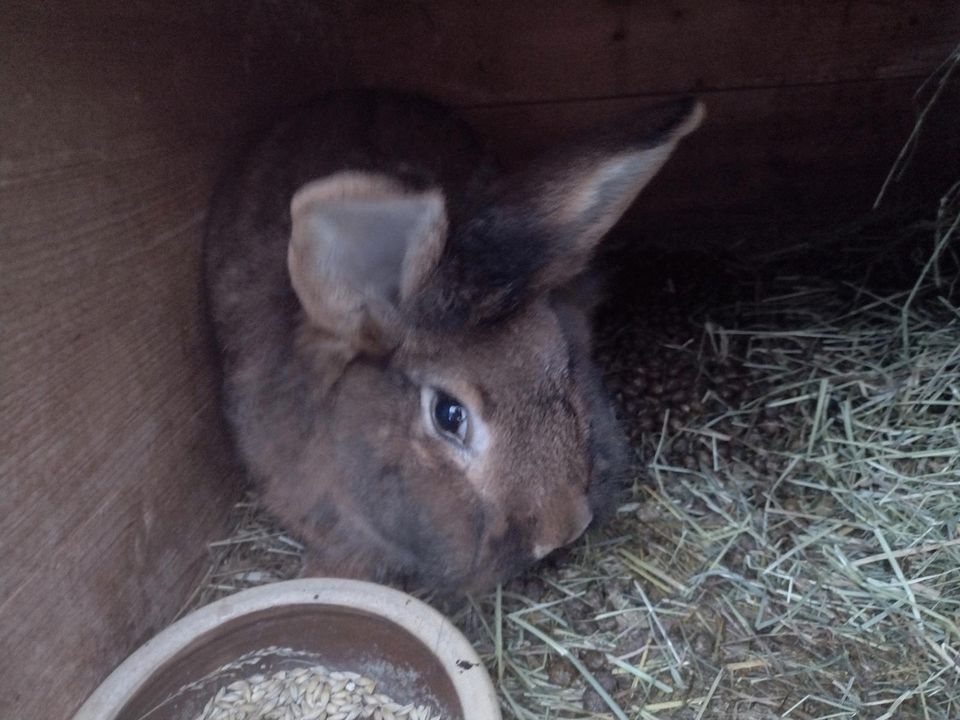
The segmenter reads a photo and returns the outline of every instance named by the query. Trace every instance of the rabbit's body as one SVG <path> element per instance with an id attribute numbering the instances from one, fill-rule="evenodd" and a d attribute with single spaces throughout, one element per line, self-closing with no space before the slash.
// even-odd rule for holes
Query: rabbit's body
<path id="1" fill-rule="evenodd" d="M 594 245 L 636 192 L 612 210 L 595 206 L 612 180 L 618 195 L 623 159 L 599 168 L 567 197 L 552 185 L 553 159 L 528 176 L 493 181 L 485 157 L 467 127 L 437 105 L 405 96 L 368 92 L 333 94 L 280 124 L 224 185 L 213 202 L 206 247 L 206 278 L 210 308 L 223 361 L 225 413 L 241 457 L 264 491 L 265 502 L 307 545 L 313 567 L 319 571 L 378 579 L 402 579 L 451 588 L 479 587 L 504 578 L 579 535 L 593 518 L 609 511 L 622 479 L 624 445 L 590 360 L 586 265 Z M 675 143 L 694 106 L 661 116 L 659 135 Z"/>

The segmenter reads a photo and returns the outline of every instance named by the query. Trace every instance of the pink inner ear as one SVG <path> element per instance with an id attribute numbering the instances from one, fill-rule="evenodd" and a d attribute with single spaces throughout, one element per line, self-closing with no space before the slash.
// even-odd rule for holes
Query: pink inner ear
<path id="1" fill-rule="evenodd" d="M 428 277 L 438 265 L 447 240 L 448 224 L 444 199 L 439 190 L 421 195 L 425 205 L 425 210 L 416 234 L 418 241 L 408 245 L 401 268 L 400 303 L 406 303 L 422 289 Z"/>
<path id="2" fill-rule="evenodd" d="M 405 257 L 416 248 L 422 211 L 420 202 L 406 198 L 372 201 L 362 200 L 342 200 L 324 207 L 315 207 L 307 219 L 310 234 L 318 238 L 319 251 L 317 272 L 335 276 L 338 282 L 348 287 L 360 289 L 364 294 L 374 294 L 395 303 L 399 300 Z"/>
<path id="3" fill-rule="evenodd" d="M 305 311 L 313 323 L 352 342 L 365 324 L 371 303 L 384 307 L 394 307 L 416 290 L 439 258 L 445 236 L 446 222 L 443 199 L 439 192 L 409 193 L 393 180 L 384 176 L 355 173 L 345 173 L 309 184 L 295 195 L 291 204 L 292 226 L 288 262 L 291 281 Z"/>
<path id="4" fill-rule="evenodd" d="M 649 183 L 666 161 L 674 145 L 662 145 L 642 151 L 620 154 L 588 167 L 581 180 L 571 186 L 556 209 L 555 222 L 566 225 L 583 226 L 588 237 L 597 233 L 602 235 L 619 219 L 643 188 Z"/>

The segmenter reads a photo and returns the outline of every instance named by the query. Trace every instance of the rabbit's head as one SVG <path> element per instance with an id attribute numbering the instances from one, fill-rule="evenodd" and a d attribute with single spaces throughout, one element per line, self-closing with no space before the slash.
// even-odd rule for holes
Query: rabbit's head
<path id="1" fill-rule="evenodd" d="M 300 475 L 309 486 L 298 499 L 305 526 L 336 528 L 336 535 L 326 534 L 328 548 L 364 548 L 378 575 L 397 574 L 436 586 L 478 588 L 500 581 L 580 536 L 590 524 L 610 513 L 625 479 L 625 445 L 592 363 L 588 312 L 591 305 L 588 265 L 598 243 L 703 114 L 699 104 L 684 101 L 643 115 L 638 121 L 596 134 L 497 182 L 467 210 L 452 215 L 440 189 L 411 189 L 384 175 L 342 172 L 301 187 L 292 200 L 288 270 L 303 311 L 295 347 L 310 367 L 324 412 L 311 426 L 312 439 L 299 459 Z"/>

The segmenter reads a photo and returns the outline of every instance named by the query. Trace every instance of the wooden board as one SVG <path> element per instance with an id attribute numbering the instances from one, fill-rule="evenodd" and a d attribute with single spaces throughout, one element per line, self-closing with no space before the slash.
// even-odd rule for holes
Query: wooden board
<path id="1" fill-rule="evenodd" d="M 345 45 L 354 78 L 367 84 L 410 87 L 436 93 L 459 105 L 534 102 L 833 83 L 854 80 L 924 76 L 941 62 L 958 43 L 960 4 L 950 0 L 868 2 L 727 0 L 721 2 L 600 0 L 498 0 L 483 2 L 407 2 L 403 0 L 363 0 L 344 4 L 335 11 L 337 43 Z M 318 51 L 319 39 L 301 27 L 295 52 L 307 54 Z M 282 22 L 274 18 L 256 16 L 253 22 Z"/>
<path id="2" fill-rule="evenodd" d="M 627 219 L 626 227 L 696 235 L 697 226 L 740 228 L 757 222 L 796 225 L 867 212 L 913 125 L 918 107 L 913 93 L 960 42 L 960 2 L 932 1 L 765 3 L 754 0 L 726 0 L 714 3 L 589 0 L 499 0 L 477 3 L 366 1 L 327 5 L 323 14 L 297 2 L 282 16 L 261 5 L 229 21 L 237 34 L 260 38 L 241 50 L 251 68 L 270 61 L 295 94 L 311 78 L 298 68 L 332 66 L 336 72 L 330 83 L 402 87 L 434 95 L 459 108 L 490 139 L 508 165 L 518 165 L 571 131 L 682 93 L 695 92 L 708 104 L 708 121 L 685 145 Z M 899 186 L 907 195 L 931 200 L 960 174 L 960 137 L 953 120 L 960 112 L 960 95 L 956 81 L 931 118 L 907 182 Z M 293 38 L 286 54 L 276 52 L 278 38 Z"/>
<path id="3" fill-rule="evenodd" d="M 684 142 L 659 176 L 641 196 L 624 222 L 627 231 L 665 232 L 674 238 L 709 241 L 709 230 L 744 226 L 821 224 L 825 221 L 867 214 L 914 123 L 916 81 L 903 79 L 716 92 L 703 95 L 708 115 L 702 127 Z M 541 103 L 466 109 L 469 119 L 488 135 L 499 138 L 503 157 L 517 167 L 567 133 L 582 130 L 601 120 L 637 112 L 654 100 L 647 98 L 628 98 L 612 100 Z M 960 132 L 955 121 L 960 113 L 960 86 L 953 87 L 931 113 L 906 177 L 894 188 L 893 197 L 939 197 L 960 175 Z"/>
<path id="4" fill-rule="evenodd" d="M 196 157 L 145 147 L 121 160 L 71 155 L 71 166 L 4 176 L 0 212 L 6 228 L 0 253 L 3 281 L 0 405 L 3 429 L 0 439 L 0 536 L 4 550 L 0 554 L 0 717 L 63 717 L 135 644 L 145 641 L 171 617 L 197 579 L 207 540 L 221 533 L 234 487 L 217 422 L 210 358 L 198 310 L 198 239 L 206 187 L 198 181 Z"/>
<path id="5" fill-rule="evenodd" d="M 225 519 L 238 489 L 216 416 L 213 367 L 199 307 L 199 239 L 222 136 L 213 128 L 230 122 L 217 114 L 216 74 L 185 84 L 190 62 L 201 61 L 199 38 L 184 32 L 137 39 L 142 26 L 132 22 L 104 39 L 106 22 L 73 25 L 52 5 L 0 6 L 0 23 L 6 40 L 0 48 L 0 259 L 0 669 L 0 718 L 65 719 L 112 668 L 174 617 L 204 569 L 208 540 L 223 536 Z M 204 124 L 207 144 L 196 140 Z"/>

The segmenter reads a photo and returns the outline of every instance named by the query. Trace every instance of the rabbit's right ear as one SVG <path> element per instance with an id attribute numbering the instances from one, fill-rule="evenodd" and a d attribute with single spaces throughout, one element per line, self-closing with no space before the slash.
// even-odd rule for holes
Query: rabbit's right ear
<path id="1" fill-rule="evenodd" d="M 294 289 L 311 324 L 339 339 L 355 351 L 382 352 L 395 345 L 400 306 L 417 292 L 439 260 L 446 239 L 447 223 L 444 199 L 439 191 L 410 192 L 386 176 L 368 173 L 344 172 L 307 184 L 294 195 L 291 204 L 291 234 L 288 250 L 288 271 Z"/>

